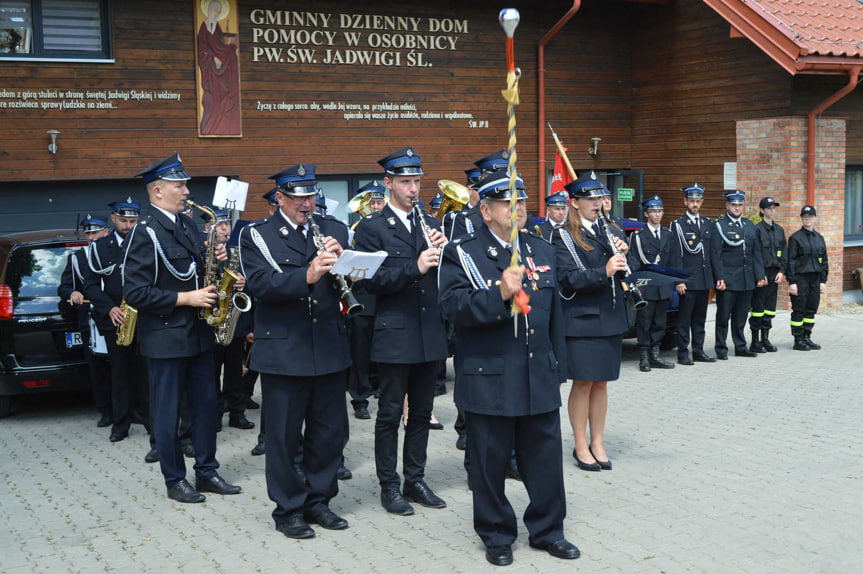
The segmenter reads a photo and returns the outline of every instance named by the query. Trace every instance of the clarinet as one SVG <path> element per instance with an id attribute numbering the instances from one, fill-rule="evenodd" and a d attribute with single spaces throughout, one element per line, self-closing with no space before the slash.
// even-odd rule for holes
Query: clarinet
<path id="1" fill-rule="evenodd" d="M 419 206 L 419 200 L 413 197 L 412 202 L 414 217 L 420 226 L 425 240 L 427 244 L 428 248 L 436 248 L 433 243 L 431 237 L 431 230 L 424 218 Z"/>
<path id="2" fill-rule="evenodd" d="M 346 309 L 346 313 L 349 317 L 353 317 L 363 311 L 364 307 L 356 298 L 342 275 L 334 274 L 335 279 L 340 293 L 340 298 Z M 317 223 L 313 220 L 312 213 L 307 213 L 307 219 L 316 244 L 318 247 L 318 254 L 327 252 L 324 246 L 324 238 Z"/>
<path id="3" fill-rule="evenodd" d="M 645 307 L 647 303 L 638 287 L 627 279 L 632 273 L 628 263 L 621 279 L 621 288 L 625 295 L 629 295 L 633 302 L 633 307 L 637 310 Z M 614 241 L 615 237 L 611 232 L 601 209 L 597 214 L 599 223 L 606 235 L 607 240 L 615 256 L 616 255 L 623 255 Z M 615 286 L 612 280 L 612 291 L 615 302 L 616 301 Z"/>

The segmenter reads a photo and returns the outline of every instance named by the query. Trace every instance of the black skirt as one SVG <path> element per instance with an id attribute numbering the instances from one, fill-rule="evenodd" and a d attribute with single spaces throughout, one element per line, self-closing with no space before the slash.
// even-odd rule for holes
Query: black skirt
<path id="1" fill-rule="evenodd" d="M 569 379 L 585 381 L 610 381 L 619 379 L 622 354 L 622 336 L 618 334 L 605 337 L 575 337 L 566 339 L 567 351 L 567 375 Z"/>

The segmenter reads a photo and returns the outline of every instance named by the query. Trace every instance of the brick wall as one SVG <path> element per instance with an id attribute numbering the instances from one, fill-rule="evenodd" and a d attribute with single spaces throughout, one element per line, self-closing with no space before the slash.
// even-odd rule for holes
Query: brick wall
<path id="1" fill-rule="evenodd" d="M 786 229 L 786 234 L 790 235 L 800 227 L 799 210 L 806 202 L 807 171 L 806 167 L 807 127 L 805 117 L 778 117 L 737 122 L 737 154 L 738 188 L 748 191 L 748 212 L 758 215 L 758 201 L 764 196 L 773 196 L 781 205 L 777 210 L 776 221 Z M 818 216 L 816 227 L 827 241 L 830 270 L 826 294 L 822 299 L 822 305 L 840 305 L 846 275 L 843 271 L 843 232 L 844 210 L 846 125 L 844 119 L 822 119 L 817 122 L 815 200 Z M 790 308 L 790 302 L 786 296 L 787 288 L 782 286 L 779 308 Z"/>

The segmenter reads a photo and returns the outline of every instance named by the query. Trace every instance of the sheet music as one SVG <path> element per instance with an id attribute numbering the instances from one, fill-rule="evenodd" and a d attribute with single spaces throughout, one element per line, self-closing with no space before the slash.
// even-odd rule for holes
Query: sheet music
<path id="1" fill-rule="evenodd" d="M 213 205 L 220 208 L 229 209 L 237 211 L 244 211 L 248 192 L 249 184 L 245 182 L 221 176 L 217 178 L 213 201 Z"/>
<path id="2" fill-rule="evenodd" d="M 371 278 L 377 271 L 387 256 L 387 252 L 383 251 L 379 251 L 371 253 L 348 250 L 344 250 L 336 263 L 331 270 L 331 273 L 348 277 L 354 281 Z"/>

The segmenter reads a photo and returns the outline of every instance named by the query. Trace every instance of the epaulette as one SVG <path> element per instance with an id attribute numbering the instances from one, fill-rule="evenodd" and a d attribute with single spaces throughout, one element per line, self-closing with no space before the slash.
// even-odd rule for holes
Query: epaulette
<path id="1" fill-rule="evenodd" d="M 138 220 L 136 224 L 138 225 L 142 225 L 144 226 L 148 224 L 148 220 L 146 218 L 142 218 Z"/>
<path id="2" fill-rule="evenodd" d="M 468 234 L 464 234 L 457 238 L 452 241 L 453 244 L 457 245 L 460 243 L 465 243 L 472 240 L 476 239 L 477 237 L 475 233 Z"/>

